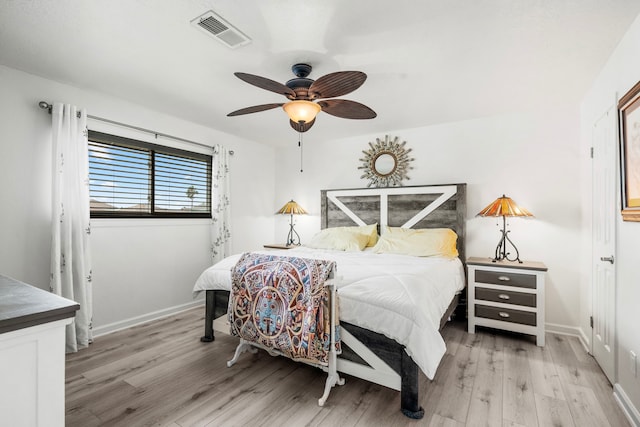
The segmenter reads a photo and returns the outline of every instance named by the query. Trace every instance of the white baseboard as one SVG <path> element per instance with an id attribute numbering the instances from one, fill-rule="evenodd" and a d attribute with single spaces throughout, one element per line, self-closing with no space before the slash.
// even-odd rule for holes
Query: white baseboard
<path id="1" fill-rule="evenodd" d="M 582 328 L 571 326 L 562 325 L 558 324 L 546 323 L 545 328 L 546 332 L 555 333 L 555 334 L 573 336 L 577 337 L 583 346 L 586 352 L 590 354 L 590 341 L 588 337 L 583 332 Z"/>
<path id="2" fill-rule="evenodd" d="M 204 299 L 199 299 L 192 302 L 156 311 L 142 315 L 109 324 L 94 328 L 93 331 L 93 338 L 98 337 L 118 331 L 134 326 L 151 321 L 156 320 L 176 314 L 204 304 Z"/>
<path id="3" fill-rule="evenodd" d="M 583 329 L 579 327 L 580 334 L 579 338 L 585 350 L 588 354 L 591 354 L 591 341 L 589 337 L 585 334 Z"/>
<path id="4" fill-rule="evenodd" d="M 633 427 L 640 427 L 640 413 L 636 407 L 633 404 L 620 385 L 617 382 L 614 386 L 613 391 L 614 397 L 619 405 L 622 409 L 625 415 Z"/>

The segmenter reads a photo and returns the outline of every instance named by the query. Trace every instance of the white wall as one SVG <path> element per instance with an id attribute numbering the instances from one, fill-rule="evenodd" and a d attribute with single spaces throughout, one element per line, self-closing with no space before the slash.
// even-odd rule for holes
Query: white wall
<path id="1" fill-rule="evenodd" d="M 640 248 L 640 223 L 623 222 L 620 215 L 617 220 L 616 275 L 617 282 L 616 299 L 616 325 L 617 339 L 616 348 L 617 356 L 616 381 L 635 409 L 636 420 L 640 423 L 640 374 L 632 375 L 629 351 L 640 354 L 640 313 L 638 309 L 640 302 L 640 271 L 638 267 Z M 612 55 L 591 89 L 584 98 L 581 111 L 582 117 L 582 139 L 583 151 L 591 145 L 591 130 L 594 122 L 635 84 L 640 80 L 640 15 L 634 22 Z M 590 312 L 591 300 L 583 301 L 583 311 Z M 590 193 L 587 189 L 584 194 L 585 204 L 590 200 Z M 590 290 L 591 282 L 585 281 L 583 286 Z M 591 165 L 585 164 L 582 169 L 588 170 Z"/>
<path id="2" fill-rule="evenodd" d="M 390 136 L 406 140 L 415 160 L 406 185 L 419 185 L 443 183 L 467 183 L 467 256 L 492 256 L 499 239 L 499 232 L 495 220 L 475 217 L 476 213 L 504 193 L 532 212 L 537 217 L 531 220 L 515 219 L 511 222 L 511 237 L 518 247 L 522 259 L 544 262 L 548 266 L 546 302 L 548 328 L 577 334 L 579 308 L 575 303 L 579 290 L 579 272 L 576 260 L 579 247 L 581 214 L 579 192 L 579 116 L 577 104 L 574 108 L 552 109 L 537 113 L 512 114 L 422 128 L 388 131 Z M 315 141 L 311 130 L 304 137 L 304 173 L 299 172 L 299 151 L 295 142 L 277 152 L 283 167 L 277 169 L 275 197 L 283 203 L 290 198 L 296 199 L 311 215 L 296 217 L 302 241 L 309 240 L 320 227 L 320 189 L 367 187 L 368 182 L 361 179 L 360 159 L 369 142 L 385 135 L 373 135 L 334 141 Z M 287 232 L 286 217 L 276 221 L 276 236 L 283 241 Z M 330 117 L 318 117 L 318 125 L 330 126 Z"/>
<path id="3" fill-rule="evenodd" d="M 49 289 L 50 218 L 51 214 L 50 180 L 51 168 L 51 116 L 37 106 L 39 100 L 70 103 L 87 108 L 89 114 L 211 145 L 222 144 L 235 151 L 231 161 L 232 227 L 234 251 L 250 250 L 274 239 L 274 150 L 261 144 L 244 140 L 195 124 L 158 113 L 143 107 L 97 93 L 58 83 L 0 66 L 0 167 L 2 182 L 0 189 L 0 273 L 45 289 Z M 210 264 L 209 251 L 210 243 L 208 222 L 204 220 L 145 219 L 141 220 L 96 220 L 92 221 L 93 280 L 94 286 L 94 328 L 106 330 L 130 319 L 143 318 L 151 313 L 170 310 L 193 302 L 191 288 L 199 273 Z M 167 140 L 155 140 L 147 135 L 89 120 L 89 127 L 169 145 L 180 144 Z M 181 145 L 187 149 L 202 150 L 193 146 Z"/>

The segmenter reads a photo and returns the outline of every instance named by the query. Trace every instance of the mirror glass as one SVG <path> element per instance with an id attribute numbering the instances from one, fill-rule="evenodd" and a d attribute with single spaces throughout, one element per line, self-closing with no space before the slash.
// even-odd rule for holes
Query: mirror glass
<path id="1" fill-rule="evenodd" d="M 375 159 L 374 164 L 375 172 L 381 176 L 385 176 L 391 174 L 394 170 L 396 166 L 396 160 L 394 156 L 390 153 L 386 153 L 383 152 Z"/>

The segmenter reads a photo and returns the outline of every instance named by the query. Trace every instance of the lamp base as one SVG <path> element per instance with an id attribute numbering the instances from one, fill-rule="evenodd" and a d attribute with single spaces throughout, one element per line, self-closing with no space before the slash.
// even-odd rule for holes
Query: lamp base
<path id="1" fill-rule="evenodd" d="M 494 256 L 491 262 L 496 262 L 505 260 L 513 262 L 524 263 L 519 257 L 519 252 L 517 248 L 512 241 L 508 237 L 509 230 L 506 229 L 506 220 L 503 215 L 503 229 L 501 230 L 502 236 L 496 248 Z M 515 258 L 510 258 L 511 252 L 507 252 L 507 242 L 509 243 L 515 252 Z"/>
<path id="2" fill-rule="evenodd" d="M 289 232 L 287 238 L 286 246 L 298 246 L 301 244 L 300 241 L 300 237 L 296 231 L 295 231 L 293 222 L 291 219 Z"/>

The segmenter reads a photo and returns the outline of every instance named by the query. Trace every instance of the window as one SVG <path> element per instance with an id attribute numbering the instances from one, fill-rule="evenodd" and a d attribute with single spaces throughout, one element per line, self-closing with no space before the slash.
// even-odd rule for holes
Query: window
<path id="1" fill-rule="evenodd" d="M 172 217 L 211 218 L 211 186 L 212 156 L 171 148 L 89 130 L 90 211 L 92 218 L 117 217 L 123 218 L 142 217 Z"/>

